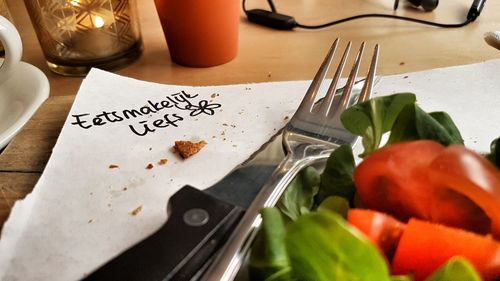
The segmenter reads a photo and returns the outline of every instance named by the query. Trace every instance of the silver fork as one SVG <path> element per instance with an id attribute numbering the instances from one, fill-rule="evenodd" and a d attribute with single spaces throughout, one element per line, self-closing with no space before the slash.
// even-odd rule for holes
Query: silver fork
<path id="1" fill-rule="evenodd" d="M 301 169 L 329 156 L 331 152 L 343 144 L 354 145 L 358 138 L 343 128 L 340 119 L 341 113 L 355 101 L 350 97 L 356 78 L 365 46 L 364 41 L 361 45 L 341 96 L 336 95 L 336 89 L 351 47 L 351 42 L 348 43 L 341 60 L 325 96 L 321 103 L 315 106 L 316 96 L 325 77 L 340 40 L 336 39 L 314 78 L 299 107 L 285 128 L 282 134 L 282 140 L 286 155 L 284 159 L 273 173 L 270 179 L 263 187 L 218 255 L 200 280 L 211 281 L 226 281 L 233 280 L 244 261 L 247 252 L 253 241 L 261 222 L 259 213 L 262 208 L 274 206 L 288 185 Z M 370 97 L 374 83 L 375 71 L 378 59 L 379 48 L 376 44 L 369 70 L 362 89 L 357 99 L 358 103 L 364 101 Z"/>

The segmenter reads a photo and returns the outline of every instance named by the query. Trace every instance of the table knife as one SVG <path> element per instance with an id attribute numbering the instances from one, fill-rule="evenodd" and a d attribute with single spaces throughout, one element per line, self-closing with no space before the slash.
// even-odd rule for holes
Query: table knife
<path id="1" fill-rule="evenodd" d="M 167 205 L 169 218 L 161 228 L 151 235 L 125 251 L 87 276 L 84 280 L 89 281 L 99 280 L 142 281 L 173 281 L 196 280 L 210 260 L 225 241 L 246 209 L 275 169 L 279 159 L 262 164 L 263 155 L 269 154 L 269 149 L 281 152 L 281 145 L 277 149 L 268 144 L 265 148 L 256 153 L 259 157 L 260 161 L 249 161 L 235 169 L 220 181 L 208 189 L 201 191 L 189 185 L 183 187 L 170 198 Z"/>

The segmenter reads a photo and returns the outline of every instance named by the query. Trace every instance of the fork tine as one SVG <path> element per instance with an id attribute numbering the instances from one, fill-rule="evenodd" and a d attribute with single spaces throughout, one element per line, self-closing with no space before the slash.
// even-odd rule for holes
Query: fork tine
<path id="1" fill-rule="evenodd" d="M 297 112 L 304 111 L 306 108 L 309 113 L 312 110 L 317 92 L 318 92 L 319 88 L 327 73 L 333 57 L 335 52 L 338 45 L 339 39 L 337 38 L 332 45 L 329 50 L 327 55 L 321 65 L 313 80 L 306 93 L 300 105 L 297 110 Z"/>
<path id="2" fill-rule="evenodd" d="M 321 104 L 321 106 L 319 110 L 319 114 L 321 114 L 325 116 L 328 116 L 330 111 L 332 107 L 332 103 L 334 99 L 335 94 L 337 85 L 344 68 L 352 43 L 349 41 L 345 49 L 344 53 L 335 73 L 334 77 L 333 77 L 324 99 L 323 100 Z"/>
<path id="3" fill-rule="evenodd" d="M 370 96 L 372 92 L 375 78 L 376 69 L 378 61 L 379 51 L 379 46 L 380 45 L 376 44 L 374 50 L 368 74 L 367 75 L 362 89 L 358 99 L 358 103 L 365 101 L 370 98 Z"/>
<path id="4" fill-rule="evenodd" d="M 349 104 L 349 100 L 357 75 L 364 50 L 365 46 L 365 42 L 362 42 L 362 43 L 358 52 L 356 56 L 354 64 L 348 77 L 348 79 L 342 93 L 342 95 L 338 104 L 339 105 L 333 105 L 331 106 L 335 106 L 335 112 L 332 112 L 332 114 L 340 113 L 345 110 L 348 106 Z"/>

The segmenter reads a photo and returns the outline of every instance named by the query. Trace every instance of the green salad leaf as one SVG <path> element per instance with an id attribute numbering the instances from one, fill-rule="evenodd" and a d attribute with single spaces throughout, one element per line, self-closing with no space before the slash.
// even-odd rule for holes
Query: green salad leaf
<path id="1" fill-rule="evenodd" d="M 283 268 L 283 269 L 273 274 L 265 279 L 264 281 L 298 281 L 298 279 L 293 278 L 291 268 L 289 267 L 285 268 Z M 260 279 L 255 279 L 258 280 L 262 280 Z"/>
<path id="2" fill-rule="evenodd" d="M 340 215 L 344 218 L 347 218 L 347 216 L 349 208 L 349 203 L 346 198 L 338 196 L 330 196 L 321 202 L 317 209 L 319 211 L 332 211 Z"/>
<path id="3" fill-rule="evenodd" d="M 434 140 L 446 146 L 452 144 L 463 144 L 463 140 L 459 131 L 449 115 L 444 112 L 436 112 L 428 113 L 423 110 L 416 104 L 407 104 L 404 108 L 395 121 L 387 144 L 391 144 L 406 141 L 425 139 Z"/>
<path id="4" fill-rule="evenodd" d="M 448 113 L 439 111 L 440 112 L 432 112 L 428 114 L 433 118 L 442 126 L 444 130 L 446 130 L 449 136 L 451 141 L 450 144 L 464 144 L 464 141 L 462 137 L 458 128 Z"/>
<path id="5" fill-rule="evenodd" d="M 283 213 L 288 217 L 293 220 L 297 219 L 300 216 L 309 212 L 313 207 L 314 203 L 314 199 L 318 192 L 320 181 L 320 174 L 314 167 L 310 166 L 300 172 L 292 181 L 287 188 L 278 202 L 278 206 Z"/>
<path id="6" fill-rule="evenodd" d="M 394 122 L 399 114 L 406 105 L 415 103 L 416 99 L 415 95 L 411 93 L 399 93 L 391 95 L 373 98 L 362 103 L 352 106 L 344 111 L 341 116 L 341 120 L 345 128 L 355 135 L 359 135 L 363 138 L 362 143 L 363 143 L 364 151 L 361 156 L 363 157 L 371 153 L 380 147 L 383 134 L 391 130 Z"/>
<path id="7" fill-rule="evenodd" d="M 390 281 L 389 271 L 385 260 L 374 245 L 362 235 L 347 224 L 345 220 L 337 214 L 327 211 L 320 211 L 307 214 L 294 221 L 289 227 L 286 237 L 286 244 L 294 276 L 301 280 L 329 281 L 336 280 L 351 281 L 355 280 L 374 281 Z"/>
<path id="8" fill-rule="evenodd" d="M 331 153 L 328 159 L 324 170 L 320 177 L 320 186 L 317 198 L 318 205 L 326 198 L 332 196 L 339 196 L 347 199 L 351 206 L 354 200 L 355 190 L 353 179 L 353 174 L 355 167 L 355 162 L 351 146 L 347 145 L 342 145 Z"/>
<path id="9" fill-rule="evenodd" d="M 494 140 L 493 140 L 490 146 L 490 153 L 486 155 L 486 158 L 492 162 L 496 167 L 500 169 L 500 137 Z"/>
<path id="10" fill-rule="evenodd" d="M 390 144 L 399 142 L 423 139 L 435 140 L 446 146 L 452 144 L 463 144 L 463 140 L 459 131 L 449 115 L 444 112 L 434 112 L 428 113 L 421 109 L 416 103 L 415 95 L 411 93 L 399 93 L 391 95 L 374 98 L 349 108 L 342 113 L 341 120 L 345 128 L 354 134 L 362 137 L 364 152 L 359 156 L 364 157 L 373 152 L 382 146 L 382 135 L 390 131 L 390 136 L 387 144 Z"/>
<path id="11" fill-rule="evenodd" d="M 265 208 L 261 210 L 262 224 L 253 244 L 249 261 L 249 275 L 252 280 L 282 280 L 292 280 L 290 279 L 277 279 L 280 278 L 284 278 L 290 274 L 290 266 L 285 244 L 285 236 L 286 232 L 282 216 L 278 209 L 274 208 Z"/>
<path id="12" fill-rule="evenodd" d="M 464 258 L 460 257 L 453 257 L 446 263 L 438 269 L 430 276 L 425 281 L 481 281 L 481 278 L 473 266 L 469 261 Z"/>

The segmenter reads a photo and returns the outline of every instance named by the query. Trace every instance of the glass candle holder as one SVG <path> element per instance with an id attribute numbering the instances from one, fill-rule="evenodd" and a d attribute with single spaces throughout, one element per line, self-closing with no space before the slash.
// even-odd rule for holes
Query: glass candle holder
<path id="1" fill-rule="evenodd" d="M 51 70 L 56 73 L 69 76 L 85 76 L 92 67 L 110 70 L 123 66 L 133 61 L 139 57 L 142 51 L 142 42 L 135 0 L 24 0 L 33 25 L 48 65 Z"/>

